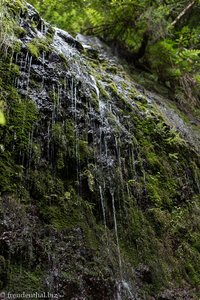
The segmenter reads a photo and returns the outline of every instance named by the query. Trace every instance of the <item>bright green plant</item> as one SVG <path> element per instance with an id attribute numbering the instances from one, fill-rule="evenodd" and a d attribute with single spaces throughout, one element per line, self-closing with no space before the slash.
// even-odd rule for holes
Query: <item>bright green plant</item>
<path id="1" fill-rule="evenodd" d="M 6 124 L 6 120 L 2 109 L 3 107 L 3 103 L 4 105 L 3 101 L 0 101 L 0 125 L 5 125 Z"/>
<path id="2" fill-rule="evenodd" d="M 0 125 L 5 125 L 6 122 L 5 119 L 3 112 L 0 110 Z"/>

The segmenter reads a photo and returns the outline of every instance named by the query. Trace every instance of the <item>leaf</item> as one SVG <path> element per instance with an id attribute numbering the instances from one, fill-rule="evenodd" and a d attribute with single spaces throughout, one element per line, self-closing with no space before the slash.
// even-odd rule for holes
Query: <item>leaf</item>
<path id="1" fill-rule="evenodd" d="M 5 125 L 6 123 L 6 121 L 3 113 L 0 109 L 0 125 Z"/>
<path id="2" fill-rule="evenodd" d="M 188 59 L 199 59 L 200 51 L 199 49 L 186 49 L 184 50 L 180 52 L 179 51 L 179 55 L 181 58 Z"/>

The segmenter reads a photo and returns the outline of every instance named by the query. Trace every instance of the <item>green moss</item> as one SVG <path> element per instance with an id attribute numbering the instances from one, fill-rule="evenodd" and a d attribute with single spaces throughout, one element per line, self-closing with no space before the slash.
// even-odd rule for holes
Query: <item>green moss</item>
<path id="1" fill-rule="evenodd" d="M 98 65 L 99 59 L 99 55 L 97 50 L 89 48 L 85 48 L 84 51 L 85 55 L 93 61 L 95 61 Z"/>
<path id="2" fill-rule="evenodd" d="M 115 82 L 114 84 L 113 82 L 108 85 L 108 86 L 111 92 L 114 96 L 118 96 L 118 90 L 115 84 Z"/>
<path id="3" fill-rule="evenodd" d="M 37 58 L 39 57 L 42 52 L 49 52 L 50 50 L 50 46 L 51 40 L 47 38 L 43 38 L 43 37 L 41 38 L 34 38 L 31 42 L 27 43 L 27 48 L 31 55 Z"/>
<path id="4" fill-rule="evenodd" d="M 161 234 L 166 234 L 166 230 L 168 230 L 171 224 L 171 216 L 169 212 L 169 211 L 164 210 L 159 207 L 157 208 L 152 208 L 148 210 L 149 219 L 151 220 L 153 226 L 155 226 L 155 229 L 157 233 Z"/>
<path id="5" fill-rule="evenodd" d="M 9 94 L 10 93 L 15 90 L 17 94 L 17 91 L 11 86 L 10 86 L 8 82 L 12 82 L 12 80 L 16 77 L 20 75 L 20 73 L 19 66 L 13 63 L 7 62 L 5 62 L 0 64 L 0 74 L 1 76 L 0 87 L 2 87 L 2 92 L 1 97 L 5 90 L 8 90 Z"/>
<path id="6" fill-rule="evenodd" d="M 64 196 L 64 186 L 62 181 L 58 178 L 54 178 L 51 172 L 47 169 L 48 170 L 32 170 L 30 173 L 30 182 L 29 182 L 32 195 L 32 197 L 38 202 L 39 206 L 42 200 L 44 204 L 49 204 L 55 203 L 57 204 L 60 198 Z"/>
<path id="7" fill-rule="evenodd" d="M 38 48 L 35 44 L 31 43 L 29 43 L 27 44 L 28 50 L 32 56 L 36 57 L 37 59 L 39 57 L 40 53 Z"/>
<path id="8" fill-rule="evenodd" d="M 16 53 L 20 53 L 21 52 L 22 44 L 20 41 L 14 41 L 12 44 L 11 51 Z"/>
<path id="9" fill-rule="evenodd" d="M 150 201 L 152 201 L 154 205 L 159 206 L 162 204 L 162 200 L 160 192 L 160 180 L 159 176 L 155 176 L 149 175 L 147 179 L 147 188 L 150 199 Z"/>
<path id="10" fill-rule="evenodd" d="M 1 35 L 0 39 L 1 45 L 1 50 L 3 50 L 3 56 L 13 52 L 13 48 L 15 51 L 16 37 L 16 30 L 19 26 L 17 22 L 18 21 L 16 21 L 20 14 L 21 13 L 26 11 L 26 3 L 22 1 L 11 1 L 3 0 L 1 4 Z"/>
<path id="11" fill-rule="evenodd" d="M 17 26 L 14 28 L 14 33 L 16 37 L 21 38 L 25 37 L 27 34 L 26 28 L 25 30 L 23 27 Z"/>
<path id="12" fill-rule="evenodd" d="M 68 64 L 68 62 L 65 55 L 63 53 L 59 53 L 59 55 L 64 64 L 64 65 L 67 70 Z"/>
<path id="13" fill-rule="evenodd" d="M 122 89 L 127 90 L 129 86 L 129 84 L 125 81 L 121 81 L 121 83 Z"/>
<path id="14" fill-rule="evenodd" d="M 94 192 L 94 188 L 95 184 L 94 177 L 91 172 L 90 170 L 85 170 L 83 174 L 87 179 L 89 190 L 92 192 Z"/>
<path id="15" fill-rule="evenodd" d="M 200 233 L 198 232 L 192 232 L 194 233 L 190 233 L 189 240 L 193 248 L 196 249 L 200 254 Z"/>
<path id="16" fill-rule="evenodd" d="M 78 140 L 79 148 L 80 161 L 83 162 L 90 158 L 91 158 L 93 152 L 91 147 L 89 147 L 88 142 L 84 140 L 80 140 L 82 139 Z"/>
<path id="17" fill-rule="evenodd" d="M 48 39 L 52 41 L 55 33 L 55 28 L 51 25 L 49 23 L 49 25 L 46 35 Z"/>
<path id="18" fill-rule="evenodd" d="M 5 0 L 4 2 L 8 8 L 10 13 L 14 15 L 14 16 L 17 15 L 22 12 L 25 13 L 27 12 L 27 9 L 26 2 L 22 0 L 17 0 L 13 2 L 11 1 Z"/>
<path id="19" fill-rule="evenodd" d="M 1 98 L 9 104 L 5 113 L 8 123 L 0 132 L 3 142 L 0 148 L 0 186 L 2 195 L 9 194 L 16 195 L 16 202 L 20 201 L 28 210 L 33 208 L 40 224 L 44 225 L 44 233 L 47 228 L 52 230 L 53 236 L 58 237 L 64 242 L 72 237 L 74 249 L 85 249 L 88 254 L 81 256 L 81 267 L 86 273 L 94 276 L 108 274 L 108 278 L 118 278 L 118 253 L 114 232 L 113 212 L 110 191 L 110 176 L 115 189 L 116 214 L 120 248 L 124 271 L 130 267 L 136 268 L 142 263 L 148 267 L 152 276 L 152 283 L 142 283 L 146 295 L 154 294 L 171 283 L 179 285 L 182 279 L 193 285 L 199 285 L 199 271 L 196 267 L 199 263 L 200 238 L 199 233 L 199 200 L 193 203 L 193 195 L 198 193 L 200 176 L 198 158 L 191 150 L 176 131 L 171 129 L 154 108 L 148 104 L 146 98 L 136 90 L 130 81 L 120 80 L 114 85 L 112 76 L 104 72 L 122 75 L 118 67 L 110 66 L 105 62 L 101 64 L 97 59 L 89 59 L 91 66 L 96 68 L 91 72 L 98 80 L 98 87 L 100 91 L 100 99 L 114 101 L 118 109 L 117 114 L 123 121 L 123 125 L 134 137 L 127 140 L 115 114 L 110 112 L 105 116 L 112 128 L 111 137 L 115 135 L 121 139 L 118 144 L 121 157 L 121 166 L 115 157 L 115 145 L 109 145 L 109 154 L 113 155 L 113 166 L 107 168 L 94 161 L 94 151 L 87 142 L 88 132 L 72 120 L 66 120 L 66 111 L 59 111 L 56 122 L 52 124 L 47 114 L 39 116 L 35 103 L 26 99 L 21 99 L 16 89 L 12 87 L 11 83 L 15 77 L 20 75 L 18 66 L 10 64 L 11 52 L 9 58 L 0 64 L 1 80 L 0 78 Z M 11 290 L 41 290 L 45 274 L 41 272 L 40 260 L 42 256 L 38 255 L 37 270 L 29 270 L 21 266 L 21 274 L 18 265 L 11 265 L 11 275 L 10 286 Z M 50 30 L 46 39 L 33 39 L 27 46 L 32 56 L 38 58 L 43 51 L 49 52 L 50 40 L 55 32 Z M 17 165 L 29 153 L 30 135 L 33 131 L 30 169 Z M 104 181 L 102 187 L 106 213 L 106 232 L 104 227 L 98 185 Z M 58 110 L 59 98 L 48 86 L 47 91 L 52 102 Z M 94 90 L 89 100 L 97 112 L 99 103 Z M 77 262 L 73 272 L 66 270 L 63 275 L 66 279 L 75 279 Z M 33 242 L 43 248 L 48 247 L 49 237 L 45 234 L 46 244 L 38 240 Z M 17 27 L 15 35 L 22 36 L 27 33 Z M 39 89 L 32 76 L 30 88 Z M 66 70 L 68 62 L 62 55 L 60 59 Z M 80 231 L 80 240 L 75 241 L 75 230 Z M 60 249 L 57 243 L 52 254 L 56 256 Z M 0 258 L 0 267 L 5 270 L 5 261 Z M 15 46 L 13 51 L 20 52 L 20 45 Z M 0 272 L 0 286 L 4 286 Z M 77 183 L 77 165 L 80 177 Z M 27 264 L 33 265 L 31 257 Z M 133 150 L 133 158 L 128 157 Z M 187 163 L 190 155 L 192 162 Z M 82 100 L 83 109 L 87 109 Z M 63 76 L 59 83 L 64 83 Z M 44 127 L 37 128 L 41 123 Z M 95 256 L 94 261 L 90 252 Z M 47 137 L 49 150 L 47 150 Z M 75 190 L 79 190 L 80 196 Z"/>
<path id="20" fill-rule="evenodd" d="M 97 96 L 96 92 L 93 92 L 92 90 L 91 95 L 92 93 L 91 101 L 95 110 L 98 112 L 99 110 L 99 100 Z"/>
<path id="21" fill-rule="evenodd" d="M 119 68 L 118 67 L 113 65 L 114 66 L 107 66 L 105 70 L 105 71 L 113 74 L 117 74 L 119 72 Z"/>
<path id="22" fill-rule="evenodd" d="M 199 266 L 200 262 L 200 256 L 199 252 L 194 249 L 192 249 L 190 245 L 188 243 L 184 242 L 179 246 L 177 253 L 177 255 L 181 258 L 182 264 L 182 265 L 185 269 L 185 271 L 189 279 L 192 283 L 193 284 L 199 286 L 200 282 L 200 274 L 198 266 Z"/>
<path id="23" fill-rule="evenodd" d="M 104 98 L 106 100 L 110 99 L 109 98 L 109 95 L 106 90 L 99 82 L 98 80 L 97 84 L 100 92 L 100 96 Z"/>
<path id="24" fill-rule="evenodd" d="M 160 171 L 162 166 L 162 164 L 159 159 L 158 155 L 152 150 L 154 150 L 152 146 L 147 147 L 149 148 L 145 149 L 146 154 L 146 158 L 148 163 L 150 166 L 151 170 L 158 171 Z"/>
<path id="25" fill-rule="evenodd" d="M 37 292 L 40 293 L 44 292 L 44 275 L 39 269 L 38 271 L 34 270 L 31 271 L 23 268 L 20 266 L 15 265 L 11 265 L 10 268 L 9 288 L 8 292 L 12 293 L 13 294 L 21 294 L 24 292 L 29 294 L 33 294 Z M 34 297 L 30 299 L 37 299 L 37 297 Z"/>
<path id="26" fill-rule="evenodd" d="M 39 210 L 42 212 L 42 216 L 45 221 L 53 225 L 54 228 L 58 230 L 63 230 L 67 228 L 72 228 L 75 226 L 76 226 L 80 225 L 81 219 L 80 220 L 80 215 L 76 210 L 71 207 L 71 208 L 69 211 L 63 208 L 64 207 L 59 207 L 54 205 L 54 206 L 45 207 L 43 210 Z"/>
<path id="27" fill-rule="evenodd" d="M 20 189 L 20 184 L 23 172 L 22 166 L 18 166 L 14 163 L 13 158 L 10 153 L 8 153 L 4 150 L 5 151 L 0 151 L 0 187 L 1 193 L 16 193 L 19 186 L 19 191 Z"/>
<path id="28" fill-rule="evenodd" d="M 11 103 L 11 108 L 9 121 L 10 131 L 14 133 L 16 137 L 15 136 L 16 142 L 16 150 L 19 151 L 26 151 L 28 150 L 29 142 L 29 136 L 33 129 L 34 124 L 37 120 L 38 111 L 35 105 L 32 101 L 26 100 L 22 100 L 20 101 L 16 100 Z"/>

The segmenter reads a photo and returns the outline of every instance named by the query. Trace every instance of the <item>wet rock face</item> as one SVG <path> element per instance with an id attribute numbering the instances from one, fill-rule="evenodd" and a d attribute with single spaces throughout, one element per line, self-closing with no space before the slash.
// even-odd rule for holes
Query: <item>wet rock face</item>
<path id="1" fill-rule="evenodd" d="M 5 260 L 3 256 L 0 256 L 0 288 L 2 289 L 4 285 L 5 285 L 7 281 L 6 270 L 6 264 Z"/>
<path id="2" fill-rule="evenodd" d="M 130 299 L 174 299 L 174 289 L 167 291 L 169 282 L 180 282 L 180 276 L 192 286 L 197 287 L 199 270 L 195 267 L 200 260 L 198 251 L 199 213 L 198 195 L 200 188 L 199 157 L 197 151 L 196 137 L 191 130 L 162 99 L 138 86 L 124 69 L 120 61 L 103 42 L 96 38 L 78 35 L 76 40 L 67 33 L 44 22 L 32 6 L 28 5 L 26 9 L 21 15 L 17 23 L 23 30 L 23 36 L 16 37 L 17 46 L 9 50 L 0 63 L 1 80 L 0 84 L 1 90 L 9 108 L 8 123 L 5 128 L 0 128 L 0 136 L 3 142 L 0 148 L 0 183 L 1 191 L 0 218 L 0 288 L 6 291 L 21 292 L 51 292 L 65 299 L 125 300 Z M 184 297 L 193 297 L 189 289 Z M 178 132 L 171 127 L 173 120 L 176 128 Z M 195 149 L 189 149 L 188 141 Z"/>
<path id="3" fill-rule="evenodd" d="M 152 283 L 152 275 L 149 267 L 145 265 L 141 265 L 137 267 L 136 272 L 137 275 L 142 281 L 147 283 L 150 284 Z"/>
<path id="4" fill-rule="evenodd" d="M 190 294 L 192 294 L 192 290 L 191 292 L 187 287 L 185 289 L 167 290 L 159 295 L 158 298 L 158 300 L 172 300 L 179 299 L 177 300 L 186 299 L 184 300 L 189 299 L 194 299 L 194 297 Z"/>

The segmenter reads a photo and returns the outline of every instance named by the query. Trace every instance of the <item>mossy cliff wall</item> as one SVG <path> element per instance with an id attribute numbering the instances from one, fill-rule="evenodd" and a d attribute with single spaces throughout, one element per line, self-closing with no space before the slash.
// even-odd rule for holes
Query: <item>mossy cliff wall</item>
<path id="1" fill-rule="evenodd" d="M 53 28 L 42 20 L 32 7 L 24 3 L 13 1 L 9 2 L 3 1 L 1 5 L 2 11 L 1 53 L 0 68 L 0 94 L 7 126 L 0 126 L 0 189 L 0 290 L 6 293 L 52 293 L 63 299 L 199 299 L 200 271 L 200 171 L 198 126 L 192 126 L 173 103 L 147 91 L 133 81 L 131 73 L 99 39 L 78 36 L 79 42 L 63 31 Z"/>

